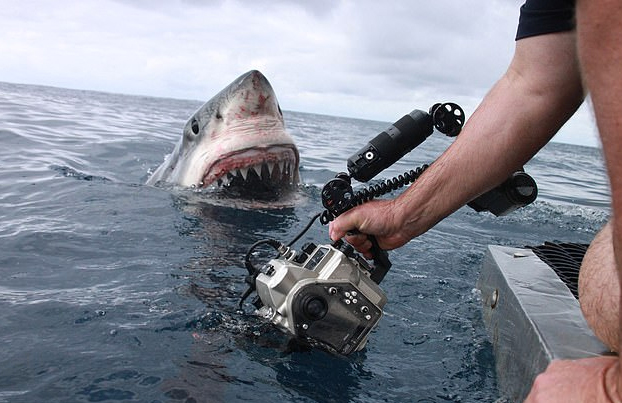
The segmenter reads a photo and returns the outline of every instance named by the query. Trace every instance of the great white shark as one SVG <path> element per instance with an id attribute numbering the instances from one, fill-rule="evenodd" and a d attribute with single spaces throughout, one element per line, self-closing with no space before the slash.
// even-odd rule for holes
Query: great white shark
<path id="1" fill-rule="evenodd" d="M 196 188 L 237 189 L 239 194 L 246 195 L 247 190 L 271 193 L 294 187 L 299 182 L 299 153 L 293 139 L 286 131 L 282 112 L 273 89 L 264 75 L 255 69 L 240 76 L 197 110 L 185 124 L 181 137 L 172 152 L 147 180 L 148 185 L 167 183 L 180 186 Z"/>

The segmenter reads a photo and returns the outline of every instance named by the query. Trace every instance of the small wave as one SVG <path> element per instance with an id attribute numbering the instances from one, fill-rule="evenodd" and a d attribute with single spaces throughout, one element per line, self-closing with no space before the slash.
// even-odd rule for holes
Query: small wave
<path id="1" fill-rule="evenodd" d="M 111 182 L 111 180 L 105 177 L 101 176 L 93 175 L 81 172 L 67 166 L 51 165 L 50 169 L 65 177 L 72 178 L 79 180 L 90 181 Z"/>
<path id="2" fill-rule="evenodd" d="M 598 231 L 609 219 L 611 214 L 609 210 L 601 208 L 582 205 L 564 204 L 551 203 L 546 201 L 536 201 L 531 205 L 517 210 L 508 215 L 499 217 L 495 217 L 491 220 L 491 215 L 487 213 L 485 214 L 475 212 L 465 207 L 462 212 L 480 223 L 487 222 L 497 223 L 494 225 L 519 225 L 523 228 L 530 227 L 537 228 L 542 227 L 547 224 L 556 227 L 560 234 L 565 234 L 565 231 L 591 233 Z"/>
<path id="3" fill-rule="evenodd" d="M 13 391 L 0 391 L 0 403 L 3 403 L 11 401 L 11 398 L 18 396 L 21 396 L 30 392 L 29 390 L 17 390 Z"/>
<path id="4" fill-rule="evenodd" d="M 517 215 L 517 219 L 531 221 L 539 223 L 553 222 L 563 229 L 571 231 L 588 232 L 594 232 L 599 230 L 610 218 L 611 214 L 609 210 L 581 205 L 577 205 L 555 204 L 541 201 L 535 203 L 531 212 L 524 211 Z"/>
<path id="5" fill-rule="evenodd" d="M 104 304 L 113 306 L 126 304 L 129 300 L 150 300 L 160 296 L 162 294 L 169 290 L 138 291 L 134 290 L 127 286 L 115 286 L 111 284 L 103 284 L 87 287 L 48 289 L 39 288 L 34 290 L 0 287 L 0 302 L 7 302 L 14 305 L 30 305 L 51 302 L 60 302 L 83 306 L 94 304 Z"/>

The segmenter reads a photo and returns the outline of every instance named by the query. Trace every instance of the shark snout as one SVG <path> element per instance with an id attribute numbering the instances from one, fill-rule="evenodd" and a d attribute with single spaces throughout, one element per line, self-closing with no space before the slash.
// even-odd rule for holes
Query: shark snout
<path id="1" fill-rule="evenodd" d="M 274 92 L 272 87 L 264 75 L 260 72 L 256 70 L 252 70 L 241 77 L 237 90 L 232 91 L 233 98 L 230 103 L 231 107 L 228 115 L 236 120 L 255 117 L 262 115 L 267 115 L 281 117 L 282 113 Z"/>

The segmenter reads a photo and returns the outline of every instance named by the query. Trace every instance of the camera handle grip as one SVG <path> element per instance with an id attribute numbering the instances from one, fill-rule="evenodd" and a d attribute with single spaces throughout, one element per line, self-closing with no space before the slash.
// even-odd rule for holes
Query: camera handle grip
<path id="1" fill-rule="evenodd" d="M 377 239 L 372 235 L 368 235 L 368 239 L 372 242 L 372 246 L 370 250 L 372 254 L 374 264 L 374 268 L 370 276 L 371 280 L 378 284 L 382 281 L 385 276 L 392 265 L 390 261 L 388 256 L 388 252 L 380 248 Z"/>
<path id="2" fill-rule="evenodd" d="M 373 268 L 370 272 L 370 279 L 377 284 L 381 282 L 389 270 L 391 268 L 392 264 L 389 259 L 388 252 L 380 248 L 379 244 L 375 236 L 366 234 L 372 245 L 370 250 L 372 257 L 374 263 Z M 361 234 L 361 232 L 357 230 L 351 230 L 346 233 L 349 235 Z"/>

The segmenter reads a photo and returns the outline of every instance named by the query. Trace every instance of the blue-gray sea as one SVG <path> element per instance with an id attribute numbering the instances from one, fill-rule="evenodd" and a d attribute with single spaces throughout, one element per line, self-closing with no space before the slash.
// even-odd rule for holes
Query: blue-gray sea
<path id="1" fill-rule="evenodd" d="M 485 213 L 477 213 L 465 207 L 422 236 L 389 254 L 394 266 L 381 284 L 389 299 L 384 315 L 364 350 L 344 358 L 317 351 L 290 349 L 286 336 L 247 309 L 244 314 L 237 311 L 238 300 L 245 287 L 243 257 L 251 243 L 269 237 L 290 241 L 321 208 L 320 188 L 345 166 L 346 158 L 386 127 L 388 123 L 285 111 L 286 125 L 300 148 L 302 184 L 294 207 L 247 209 L 212 202 L 203 194 L 145 186 L 148 175 L 173 148 L 188 117 L 203 102 L 134 96 L 0 83 L 0 402 L 492 402 L 499 398 L 491 344 L 484 327 L 475 285 L 487 244 L 534 245 L 547 241 L 589 242 L 609 216 L 609 189 L 599 149 L 550 143 L 524 168 L 539 182 L 539 199 L 532 205 L 501 218 Z M 433 160 L 453 141 L 437 133 L 381 175 L 386 178 Z M 316 223 L 303 239 L 327 244 L 327 228 Z M 451 101 L 430 99 L 430 105 L 413 105 L 413 109 L 427 110 L 434 102 Z M 395 120 L 409 112 L 396 110 Z"/>

